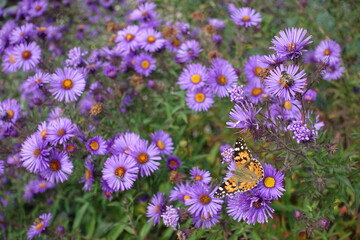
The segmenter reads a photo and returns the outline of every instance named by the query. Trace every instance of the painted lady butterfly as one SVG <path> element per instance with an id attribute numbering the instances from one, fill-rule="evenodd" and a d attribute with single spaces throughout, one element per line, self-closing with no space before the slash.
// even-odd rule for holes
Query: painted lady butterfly
<path id="1" fill-rule="evenodd" d="M 234 159 L 236 167 L 236 171 L 232 171 L 233 176 L 221 184 L 221 185 L 217 190 L 214 195 L 215 198 L 222 198 L 225 196 L 234 194 L 238 192 L 244 192 L 252 189 L 262 180 L 264 176 L 264 172 L 263 168 L 258 160 L 254 159 L 251 154 L 247 147 L 245 140 L 240 136 L 236 141 L 234 151 Z"/>

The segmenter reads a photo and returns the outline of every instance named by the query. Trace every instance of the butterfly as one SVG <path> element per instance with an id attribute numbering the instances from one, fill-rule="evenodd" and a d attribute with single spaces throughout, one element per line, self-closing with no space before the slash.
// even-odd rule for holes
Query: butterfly
<path id="1" fill-rule="evenodd" d="M 234 150 L 234 154 L 233 158 L 236 166 L 236 170 L 232 172 L 233 176 L 221 184 L 221 185 L 217 190 L 214 195 L 215 198 L 222 198 L 228 195 L 232 195 L 238 192 L 244 192 L 253 189 L 263 179 L 264 175 L 264 171 L 262 166 L 258 160 L 253 159 L 252 155 L 248 149 L 245 140 L 241 137 L 236 139 Z"/>

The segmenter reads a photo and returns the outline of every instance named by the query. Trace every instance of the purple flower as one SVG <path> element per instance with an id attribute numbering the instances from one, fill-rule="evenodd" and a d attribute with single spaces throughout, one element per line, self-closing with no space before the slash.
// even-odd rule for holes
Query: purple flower
<path id="1" fill-rule="evenodd" d="M 139 27 L 135 25 L 131 25 L 122 30 L 117 33 L 116 41 L 122 49 L 125 49 L 134 51 L 139 47 L 138 36 L 139 31 Z"/>
<path id="2" fill-rule="evenodd" d="M 87 141 L 86 146 L 86 147 L 90 152 L 92 154 L 100 155 L 104 155 L 108 153 L 107 148 L 108 146 L 106 140 L 104 140 L 102 136 L 95 136 Z"/>
<path id="3" fill-rule="evenodd" d="M 252 82 L 261 83 L 260 74 L 264 71 L 267 66 L 267 64 L 262 61 L 261 62 L 262 58 L 258 55 L 253 56 L 249 57 L 248 61 L 244 64 L 244 72 L 246 76 L 248 82 Z"/>
<path id="4" fill-rule="evenodd" d="M 42 137 L 37 134 L 33 134 L 25 140 L 25 141 L 22 145 L 20 154 L 22 163 L 25 168 L 29 171 L 33 173 L 36 173 L 46 168 L 46 166 L 48 162 L 49 149 L 46 149 L 47 143 L 47 142 L 42 139 Z"/>
<path id="5" fill-rule="evenodd" d="M 49 162 L 47 164 L 46 168 L 41 172 L 41 176 L 43 177 L 50 182 L 56 183 L 63 182 L 67 180 L 69 175 L 72 173 L 73 165 L 71 161 L 69 160 L 69 156 L 63 151 L 58 151 L 57 149 L 53 149 L 50 154 L 49 158 Z"/>
<path id="6" fill-rule="evenodd" d="M 317 60 L 315 58 L 315 52 L 314 50 L 311 50 L 307 51 L 304 55 L 304 63 L 309 64 L 313 64 L 317 63 Z"/>
<path id="7" fill-rule="evenodd" d="M 50 82 L 50 75 L 47 73 L 40 71 L 39 71 L 34 75 L 32 76 L 27 78 L 27 80 L 23 83 L 22 87 L 25 93 L 30 93 L 43 86 L 43 83 L 47 83 Z"/>
<path id="8" fill-rule="evenodd" d="M 140 140 L 140 136 L 138 134 L 130 132 L 126 132 L 115 139 L 110 149 L 111 153 L 115 155 L 123 153 L 128 154 L 133 145 L 137 145 Z"/>
<path id="9" fill-rule="evenodd" d="M 285 101 L 282 103 L 283 109 L 283 115 L 285 120 L 298 119 L 302 118 L 301 117 L 301 111 L 300 113 L 301 108 L 301 104 L 298 100 L 292 99 L 290 100 Z"/>
<path id="10" fill-rule="evenodd" d="M 27 233 L 27 237 L 28 239 L 32 239 L 35 237 L 40 235 L 48 226 L 50 222 L 52 216 L 51 213 L 46 213 L 41 215 L 36 219 L 33 225 L 32 225 Z"/>
<path id="11" fill-rule="evenodd" d="M 176 231 L 179 224 L 179 214 L 177 209 L 173 208 L 173 207 L 171 204 L 170 206 L 166 206 L 166 208 L 164 212 L 161 215 L 162 218 L 165 226 L 169 227 L 170 226 Z"/>
<path id="12" fill-rule="evenodd" d="M 321 73 L 324 80 L 328 81 L 335 80 L 341 78 L 345 69 L 345 68 L 341 66 L 341 61 L 338 61 L 328 65 L 325 70 Z"/>
<path id="13" fill-rule="evenodd" d="M 225 148 L 221 153 L 222 158 L 221 162 L 222 164 L 226 163 L 230 163 L 233 162 L 234 150 L 233 148 L 229 146 L 230 147 Z"/>
<path id="14" fill-rule="evenodd" d="M 280 171 L 278 171 L 270 164 L 263 163 L 262 165 L 264 169 L 264 178 L 259 183 L 254 190 L 254 192 L 258 193 L 260 197 L 267 198 L 272 200 L 276 200 L 281 197 L 281 196 L 285 190 L 283 187 L 284 174 Z"/>
<path id="15" fill-rule="evenodd" d="M 64 113 L 65 111 L 66 110 L 59 107 L 55 107 L 49 114 L 49 119 L 48 117 L 47 121 L 55 120 L 62 116 Z"/>
<path id="16" fill-rule="evenodd" d="M 161 155 L 168 155 L 172 154 L 173 150 L 174 149 L 172 140 L 169 134 L 163 131 L 157 131 L 151 134 L 152 143 L 156 145 Z"/>
<path id="17" fill-rule="evenodd" d="M 84 183 L 82 190 L 86 191 L 90 191 L 93 184 L 94 178 L 94 166 L 92 162 L 91 158 L 87 158 L 85 161 L 84 165 L 86 169 L 85 170 L 85 175 L 80 179 L 79 183 Z"/>
<path id="18" fill-rule="evenodd" d="M 246 99 L 246 96 L 244 92 L 243 85 L 238 86 L 236 85 L 229 91 L 230 97 L 230 101 L 238 104 Z"/>
<path id="19" fill-rule="evenodd" d="M 78 97 L 82 94 L 85 88 L 86 82 L 85 77 L 80 71 L 65 67 L 64 69 L 58 68 L 51 76 L 52 81 L 50 82 L 51 87 L 50 91 L 56 100 L 61 101 L 65 100 L 66 103 L 73 101 L 76 101 Z"/>
<path id="20" fill-rule="evenodd" d="M 153 221 L 153 225 L 160 223 L 160 218 L 163 212 L 163 209 L 165 205 L 165 198 L 163 193 L 159 192 L 153 196 L 150 203 L 148 204 L 147 209 L 146 216 L 151 219 L 149 219 L 148 222 Z"/>
<path id="21" fill-rule="evenodd" d="M 47 133 L 47 140 L 54 146 L 58 144 L 63 144 L 74 136 L 75 136 L 76 126 L 72 123 L 70 119 L 61 117 L 60 118 L 50 121 Z"/>
<path id="22" fill-rule="evenodd" d="M 220 19 L 213 18 L 209 18 L 207 21 L 209 22 L 207 23 L 211 25 L 218 31 L 222 31 L 226 25 L 225 21 L 224 21 Z"/>
<path id="23" fill-rule="evenodd" d="M 263 223 L 268 222 L 268 218 L 271 217 L 272 219 L 272 213 L 275 210 L 269 206 L 271 200 L 254 195 L 248 195 L 245 193 L 239 193 L 232 196 L 234 197 L 229 199 L 227 207 L 227 213 L 234 218 L 233 219 L 238 221 L 245 220 L 248 224 Z"/>
<path id="24" fill-rule="evenodd" d="M 137 177 L 139 170 L 136 163 L 132 157 L 124 154 L 120 154 L 118 155 L 114 155 L 110 157 L 105 161 L 103 171 L 102 169 L 103 176 L 102 178 L 107 182 L 109 187 L 116 191 L 124 191 L 130 189 Z"/>
<path id="25" fill-rule="evenodd" d="M 315 90 L 309 89 L 303 96 L 303 100 L 308 101 L 315 101 L 317 96 L 317 92 Z"/>
<path id="26" fill-rule="evenodd" d="M 269 74 L 271 75 L 266 78 L 265 85 L 266 91 L 270 94 L 274 96 L 278 96 L 286 100 L 289 100 L 294 97 L 296 93 L 302 93 L 303 89 L 306 85 L 305 71 L 303 70 L 298 73 L 299 66 L 295 65 L 287 65 L 289 66 L 280 65 Z"/>
<path id="27" fill-rule="evenodd" d="M 193 216 L 193 223 L 196 228 L 200 228 L 201 227 L 202 229 L 206 228 L 210 228 L 218 223 L 220 219 L 220 216 L 218 212 L 217 214 L 213 215 L 209 214 L 205 215 L 197 215 Z"/>
<path id="28" fill-rule="evenodd" d="M 318 46 L 315 49 L 315 53 L 314 51 L 315 58 L 317 61 L 321 61 L 324 57 L 327 57 L 330 65 L 334 65 L 335 63 L 339 62 L 341 55 L 340 57 L 341 52 L 341 48 L 339 44 L 332 40 L 328 39 L 320 42 Z"/>
<path id="29" fill-rule="evenodd" d="M 2 124 L 6 124 L 3 122 L 7 122 L 16 123 L 16 122 L 21 116 L 21 109 L 17 100 L 15 99 L 5 99 L 4 101 L 0 102 L 0 107 L 4 113 L 5 114 L 0 114 L 0 123 Z"/>
<path id="30" fill-rule="evenodd" d="M 35 25 L 31 23 L 25 23 L 25 24 L 12 30 L 10 35 L 9 40 L 10 44 L 15 45 L 21 43 L 23 43 L 32 39 L 34 35 L 35 29 Z"/>
<path id="31" fill-rule="evenodd" d="M 0 176 L 4 175 L 5 171 L 5 161 L 0 160 Z"/>
<path id="32" fill-rule="evenodd" d="M 156 69 L 156 67 L 155 62 L 156 64 L 156 59 L 152 57 L 152 55 L 145 53 L 141 53 L 135 57 L 134 60 L 135 63 L 134 68 L 136 72 L 144 76 L 149 76 L 152 71 Z"/>
<path id="33" fill-rule="evenodd" d="M 154 9 L 156 8 L 156 4 L 155 4 L 151 2 L 146 2 L 142 4 L 137 8 L 130 13 L 129 18 L 132 21 L 139 21 L 141 25 L 141 27 L 157 27 L 159 24 L 156 19 L 157 19 L 158 15 Z"/>
<path id="34" fill-rule="evenodd" d="M 117 75 L 117 68 L 111 65 L 107 65 L 109 64 L 105 65 L 103 68 L 103 71 L 105 76 L 111 78 L 115 78 Z"/>
<path id="35" fill-rule="evenodd" d="M 210 188 L 211 187 L 201 183 L 200 183 L 193 185 L 193 186 L 189 192 L 189 197 L 191 198 L 185 199 L 185 205 L 189 206 L 189 212 L 190 212 L 195 215 L 198 215 L 203 216 L 201 215 L 208 216 L 209 213 L 210 215 L 211 216 L 217 214 L 217 212 L 221 209 L 221 205 L 224 201 L 221 199 L 215 198 L 213 197 L 214 191 L 211 191 Z"/>
<path id="36" fill-rule="evenodd" d="M 30 4 L 30 8 L 29 12 L 28 12 L 31 17 L 35 17 L 40 16 L 47 10 L 48 2 L 45 0 L 38 0 Z"/>
<path id="37" fill-rule="evenodd" d="M 3 56 L 2 57 L 2 64 L 3 72 L 7 73 L 8 72 L 16 72 L 19 68 L 20 67 L 18 63 L 17 65 L 17 61 L 15 58 L 14 48 L 12 47 L 8 47 L 4 52 Z"/>
<path id="38" fill-rule="evenodd" d="M 212 91 L 208 88 L 203 87 L 205 88 L 200 88 L 193 91 L 189 90 L 187 91 L 186 100 L 187 105 L 191 110 L 198 111 L 207 111 L 212 105 L 214 103 Z"/>
<path id="39" fill-rule="evenodd" d="M 188 182 L 184 183 L 180 183 L 174 187 L 174 189 L 170 191 L 170 194 L 169 198 L 171 201 L 175 201 L 178 200 L 183 203 L 185 203 L 185 200 L 191 198 L 189 194 L 189 193 L 191 190 L 192 189 L 190 183 Z"/>
<path id="40" fill-rule="evenodd" d="M 212 178 L 210 176 L 210 172 L 203 170 L 201 170 L 197 167 L 193 167 L 190 171 L 191 178 L 190 176 L 190 178 L 196 182 L 200 182 L 206 184 L 210 183 Z"/>
<path id="41" fill-rule="evenodd" d="M 286 60 L 286 56 L 282 56 L 277 54 L 273 54 L 269 55 L 265 55 L 260 57 L 260 61 L 268 65 L 269 66 L 274 67 L 282 63 Z"/>
<path id="42" fill-rule="evenodd" d="M 315 130 L 310 130 L 307 126 L 307 125 L 302 123 L 302 121 L 294 121 L 286 128 L 294 133 L 293 139 L 296 139 L 297 143 L 314 142 L 317 135 Z"/>
<path id="43" fill-rule="evenodd" d="M 229 96 L 229 92 L 233 87 L 235 85 L 238 78 L 233 67 L 232 66 L 229 62 L 225 60 L 220 58 L 217 58 L 212 61 L 212 66 L 209 70 L 209 76 L 208 83 L 210 87 L 217 96 L 221 98 Z"/>
<path id="44" fill-rule="evenodd" d="M 193 60 L 199 56 L 199 54 L 202 50 L 198 41 L 194 40 L 188 40 L 180 45 L 179 49 L 177 50 L 175 58 L 174 58 L 177 63 L 182 63 L 189 62 Z"/>
<path id="45" fill-rule="evenodd" d="M 148 141 L 144 140 L 139 140 L 138 143 L 131 146 L 130 147 L 131 152 L 129 154 L 135 158 L 135 162 L 137 162 L 137 165 L 140 169 L 140 173 L 141 177 L 152 175 L 150 174 L 159 168 L 157 167 L 161 164 L 157 161 L 161 160 L 161 159 L 159 155 L 160 153 L 155 144 L 151 143 L 148 147 Z"/>
<path id="46" fill-rule="evenodd" d="M 311 35 L 305 38 L 306 32 L 308 31 L 301 28 L 287 28 L 289 29 L 285 29 L 285 31 L 281 30 L 279 34 L 280 34 L 280 37 L 275 36 L 272 42 L 274 46 L 269 48 L 275 50 L 278 54 L 282 56 L 286 56 L 292 59 L 296 58 L 302 55 L 302 53 L 308 51 L 302 48 L 309 44 L 313 42 L 309 40 L 313 37 Z"/>
<path id="47" fill-rule="evenodd" d="M 256 115 L 260 112 L 261 108 L 257 109 L 250 103 L 246 101 L 239 104 L 236 104 L 232 110 L 231 109 L 230 116 L 231 122 L 227 122 L 228 128 L 238 128 L 242 130 L 239 132 L 243 132 L 250 128 L 254 128 L 252 127 L 258 128 L 258 124 L 255 118 Z"/>
<path id="48" fill-rule="evenodd" d="M 139 39 L 139 43 L 140 47 L 146 51 L 153 52 L 155 52 L 159 50 L 164 46 L 165 42 L 165 41 L 162 37 L 161 33 L 158 32 L 151 28 L 147 28 L 140 31 L 138 39 Z"/>
<path id="49" fill-rule="evenodd" d="M 249 27 L 258 25 L 262 20 L 261 17 L 260 13 L 257 13 L 254 9 L 247 7 L 242 7 L 244 8 L 240 8 L 233 11 L 231 11 L 230 15 L 231 19 L 236 25 L 240 26 Z"/>
<path id="50" fill-rule="evenodd" d="M 111 188 L 110 187 L 107 182 L 107 181 L 102 178 L 101 177 L 101 182 L 102 192 L 105 197 L 110 200 L 112 199 L 114 190 Z"/>
<path id="51" fill-rule="evenodd" d="M 175 170 L 181 167 L 181 162 L 178 157 L 174 156 L 169 156 L 167 159 L 167 167 L 171 170 Z"/>
<path id="52" fill-rule="evenodd" d="M 83 58 L 87 53 L 88 52 L 84 51 L 79 47 L 75 47 L 70 50 L 69 49 L 68 58 L 65 62 L 66 64 L 66 66 L 71 66 L 76 67 L 87 64 Z"/>
<path id="53" fill-rule="evenodd" d="M 247 96 L 249 96 L 249 101 L 253 103 L 254 104 L 258 104 L 260 101 L 261 103 L 263 99 L 262 97 L 264 93 L 265 95 L 264 84 L 261 83 L 261 81 L 251 81 L 245 86 L 244 90 Z"/>
<path id="54" fill-rule="evenodd" d="M 36 43 L 32 42 L 28 44 L 26 43 L 22 43 L 14 47 L 14 59 L 16 63 L 16 67 L 18 68 L 22 68 L 25 72 L 33 69 L 37 66 L 40 61 L 41 55 L 41 49 Z"/>
<path id="55" fill-rule="evenodd" d="M 178 80 L 178 84 L 179 84 L 181 89 L 189 89 L 193 91 L 193 90 L 203 87 L 206 83 L 208 79 L 208 75 L 206 67 L 199 63 L 194 63 L 192 64 L 188 64 L 184 69 L 180 75 Z"/>

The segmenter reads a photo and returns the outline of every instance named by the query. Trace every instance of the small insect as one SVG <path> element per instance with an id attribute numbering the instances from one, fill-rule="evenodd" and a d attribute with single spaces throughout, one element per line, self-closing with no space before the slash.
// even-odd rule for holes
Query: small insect
<path id="1" fill-rule="evenodd" d="M 247 147 L 245 140 L 240 136 L 236 141 L 234 151 L 234 159 L 236 167 L 236 171 L 232 171 L 233 176 L 221 184 L 221 185 L 217 190 L 214 195 L 215 198 L 222 198 L 228 195 L 232 195 L 238 192 L 244 192 L 253 189 L 263 179 L 264 175 L 264 171 L 262 166 L 259 161 L 253 158 L 250 152 Z"/>
<path id="2" fill-rule="evenodd" d="M 294 80 L 286 71 L 283 71 L 281 72 L 282 76 L 279 80 L 279 83 L 282 88 L 288 88 L 292 86 L 293 86 L 295 81 Z"/>

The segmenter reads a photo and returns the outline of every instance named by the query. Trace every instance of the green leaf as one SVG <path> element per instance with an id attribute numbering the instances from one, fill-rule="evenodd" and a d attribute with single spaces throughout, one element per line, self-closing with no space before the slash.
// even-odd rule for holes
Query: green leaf
<path id="1" fill-rule="evenodd" d="M 334 28 L 335 26 L 335 19 L 326 11 L 324 11 L 318 15 L 316 19 L 316 22 L 326 30 L 330 30 Z"/>
<path id="2" fill-rule="evenodd" d="M 86 211 L 89 206 L 89 204 L 87 203 L 85 203 L 76 214 L 73 226 L 73 231 L 75 231 L 79 228 L 81 221 L 82 220 L 84 215 Z"/>
<path id="3" fill-rule="evenodd" d="M 147 235 L 151 229 L 152 227 L 152 223 L 150 222 L 146 222 L 141 229 L 139 234 L 140 238 L 140 239 L 144 239 Z"/>

